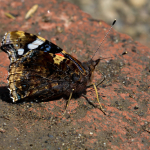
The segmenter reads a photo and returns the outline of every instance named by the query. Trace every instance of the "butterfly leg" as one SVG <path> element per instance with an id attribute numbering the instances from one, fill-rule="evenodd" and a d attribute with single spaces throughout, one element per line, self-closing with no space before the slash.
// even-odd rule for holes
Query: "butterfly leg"
<path id="1" fill-rule="evenodd" d="M 101 75 L 102 73 L 103 78 L 96 86 L 96 87 L 101 84 L 103 83 L 106 78 L 106 77 L 100 70 Z"/>
<path id="2" fill-rule="evenodd" d="M 101 105 L 98 97 L 98 93 L 95 83 L 93 83 L 94 88 L 96 93 L 98 103 L 99 103 L 100 108 L 102 112 L 106 115 L 106 114 Z"/>
<path id="3" fill-rule="evenodd" d="M 72 92 L 70 94 L 66 107 L 64 112 L 63 115 L 64 116 L 69 105 L 70 101 L 71 100 L 74 89 L 72 89 Z"/>

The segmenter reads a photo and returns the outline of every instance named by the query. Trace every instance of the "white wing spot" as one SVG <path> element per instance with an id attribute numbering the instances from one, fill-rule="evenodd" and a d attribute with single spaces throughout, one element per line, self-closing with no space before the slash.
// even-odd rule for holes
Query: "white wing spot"
<path id="1" fill-rule="evenodd" d="M 38 46 L 43 44 L 45 42 L 39 39 L 36 39 L 36 40 L 29 44 L 28 43 L 28 48 L 31 49 L 36 49 Z"/>
<path id="2" fill-rule="evenodd" d="M 24 51 L 25 50 L 21 48 L 19 49 L 18 50 L 18 55 L 23 55 Z"/>

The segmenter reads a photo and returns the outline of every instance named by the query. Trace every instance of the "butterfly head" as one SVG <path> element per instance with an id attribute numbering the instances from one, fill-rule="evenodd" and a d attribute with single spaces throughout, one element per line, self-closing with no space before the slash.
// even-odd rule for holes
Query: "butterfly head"
<path id="1" fill-rule="evenodd" d="M 92 74 L 95 69 L 95 68 L 98 64 L 100 61 L 100 59 L 94 60 L 90 59 L 88 62 L 84 62 L 83 65 L 87 73 L 87 76 L 90 78 L 87 80 L 91 80 L 91 78 Z"/>

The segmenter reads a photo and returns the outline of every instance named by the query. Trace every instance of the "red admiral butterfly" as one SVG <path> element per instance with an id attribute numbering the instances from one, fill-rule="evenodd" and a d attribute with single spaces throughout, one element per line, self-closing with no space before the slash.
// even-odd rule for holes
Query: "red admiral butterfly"
<path id="1" fill-rule="evenodd" d="M 10 95 L 13 101 L 14 102 L 18 101 L 22 99 L 36 99 L 41 101 L 43 100 L 56 98 L 59 96 L 64 96 L 64 95 L 69 97 L 68 104 L 73 94 L 74 95 L 81 95 L 86 90 L 88 82 L 91 80 L 91 76 L 94 70 L 96 65 L 99 63 L 100 59 L 95 60 L 91 60 L 82 63 L 72 56 L 67 53 L 62 49 L 56 45 L 39 36 L 38 36 L 20 31 L 15 31 L 6 33 L 2 40 L 1 48 L 4 52 L 8 53 L 10 61 L 8 81 L 9 85 Z M 97 99 L 99 103 L 97 91 L 95 84 L 93 84 L 96 91 Z M 99 102 L 102 112 L 103 110 Z"/>

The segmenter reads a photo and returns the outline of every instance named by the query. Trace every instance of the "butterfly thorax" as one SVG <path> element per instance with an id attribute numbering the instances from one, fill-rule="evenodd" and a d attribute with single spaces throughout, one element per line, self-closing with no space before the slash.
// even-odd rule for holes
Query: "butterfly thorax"
<path id="1" fill-rule="evenodd" d="M 87 62 L 83 62 L 82 65 L 84 69 L 85 73 L 86 74 L 82 74 L 80 71 L 79 74 L 72 74 L 72 81 L 70 85 L 70 88 L 66 91 L 68 91 L 68 96 L 69 94 L 73 88 L 74 90 L 73 92 L 75 96 L 75 94 L 79 95 L 86 91 L 87 85 L 87 84 L 91 82 L 91 78 L 94 70 L 97 64 L 99 63 L 100 59 L 95 60 L 95 61 L 91 59 L 92 60 L 90 60 Z"/>

